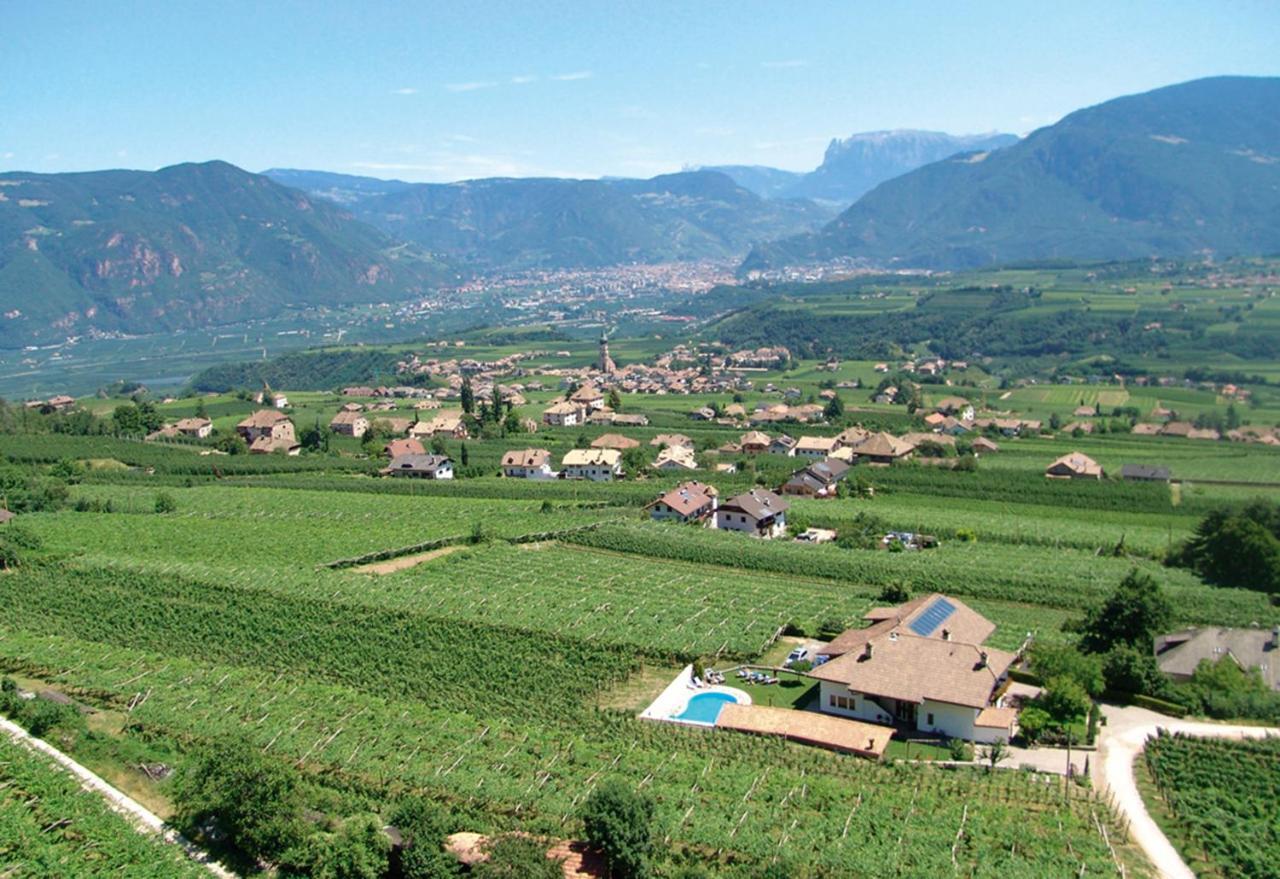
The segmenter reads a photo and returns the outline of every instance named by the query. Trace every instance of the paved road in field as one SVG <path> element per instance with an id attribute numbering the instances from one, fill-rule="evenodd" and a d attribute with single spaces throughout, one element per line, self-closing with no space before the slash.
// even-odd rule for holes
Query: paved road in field
<path id="1" fill-rule="evenodd" d="M 186 854 L 220 879 L 236 879 L 236 875 L 212 860 L 208 854 L 171 828 L 167 827 L 164 821 L 145 807 L 105 781 L 98 775 L 41 739 L 32 736 L 21 727 L 0 716 L 0 730 L 20 745 L 48 756 L 76 777 L 83 788 L 103 796 L 109 808 L 121 815 L 139 830 L 158 835 L 165 841 L 183 848 Z"/>
<path id="2" fill-rule="evenodd" d="M 1162 879 L 1196 879 L 1194 874 L 1149 815 L 1137 787 L 1134 772 L 1134 761 L 1142 751 L 1146 741 L 1160 729 L 1206 737 L 1242 739 L 1280 734 L 1280 729 L 1250 726 L 1241 726 L 1180 720 L 1137 707 L 1103 706 L 1103 713 L 1107 721 L 1100 731 L 1097 757 L 1090 762 L 1094 788 L 1110 790 L 1122 815 L 1128 819 L 1132 837 L 1144 851 Z"/>

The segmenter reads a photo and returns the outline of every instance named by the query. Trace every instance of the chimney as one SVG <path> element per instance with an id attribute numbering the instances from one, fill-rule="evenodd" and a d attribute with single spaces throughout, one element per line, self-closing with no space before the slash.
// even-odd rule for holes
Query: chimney
<path id="1" fill-rule="evenodd" d="M 944 628 L 942 631 L 942 640 L 947 641 L 951 641 L 951 634 L 949 629 Z"/>
<path id="2" fill-rule="evenodd" d="M 862 657 L 864 660 L 868 660 L 872 658 L 873 654 L 873 644 L 869 641 L 864 645 L 864 649 Z"/>
<path id="3" fill-rule="evenodd" d="M 986 668 L 988 664 L 989 657 L 987 651 L 980 651 L 979 668 Z"/>

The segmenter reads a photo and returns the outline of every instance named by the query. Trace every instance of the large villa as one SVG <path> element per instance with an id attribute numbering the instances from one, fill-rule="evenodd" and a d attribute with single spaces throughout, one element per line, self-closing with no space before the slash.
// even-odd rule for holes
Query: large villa
<path id="1" fill-rule="evenodd" d="M 956 599 L 933 593 L 895 607 L 875 608 L 864 617 L 871 625 L 845 631 L 819 652 L 818 659 L 828 658 L 810 673 L 820 681 L 819 711 L 875 723 L 903 725 L 924 732 L 984 743 L 1013 738 L 1017 711 L 1003 706 L 1003 691 L 1009 670 L 1018 656 L 982 645 L 996 626 Z"/>
<path id="2" fill-rule="evenodd" d="M 688 666 L 641 715 L 645 718 L 779 736 L 838 751 L 880 759 L 892 736 L 944 737 L 986 744 L 1011 741 L 1017 730 L 1017 709 L 1005 705 L 1009 669 L 1018 661 L 1018 654 L 983 646 L 996 626 L 958 600 L 934 592 L 894 607 L 874 608 L 864 616 L 867 626 L 847 630 L 811 654 L 817 663 L 809 672 L 788 672 L 804 679 L 811 695 L 789 707 L 760 707 L 741 686 L 776 684 L 780 668 L 760 672 L 749 666 L 726 670 L 700 681 Z"/>

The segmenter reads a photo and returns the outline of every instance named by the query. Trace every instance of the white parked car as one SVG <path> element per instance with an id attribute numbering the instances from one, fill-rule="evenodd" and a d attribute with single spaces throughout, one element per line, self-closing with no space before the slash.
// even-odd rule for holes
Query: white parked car
<path id="1" fill-rule="evenodd" d="M 810 654 L 808 649 L 803 647 L 797 647 L 789 653 L 783 665 L 789 667 L 795 663 L 810 660 Z"/>

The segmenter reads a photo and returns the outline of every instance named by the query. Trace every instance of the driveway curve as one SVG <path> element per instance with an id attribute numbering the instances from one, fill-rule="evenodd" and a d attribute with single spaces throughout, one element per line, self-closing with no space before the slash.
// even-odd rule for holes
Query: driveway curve
<path id="1" fill-rule="evenodd" d="M 1182 720 L 1137 707 L 1103 706 L 1103 713 L 1107 721 L 1100 734 L 1097 758 L 1090 766 L 1094 788 L 1108 790 L 1114 795 L 1116 807 L 1128 821 L 1131 835 L 1145 853 L 1160 879 L 1195 879 L 1195 875 L 1150 816 L 1137 787 L 1134 772 L 1134 762 L 1143 749 L 1147 740 L 1161 729 L 1205 737 L 1239 739 L 1280 735 L 1280 729 L 1254 726 L 1244 726 Z"/>

